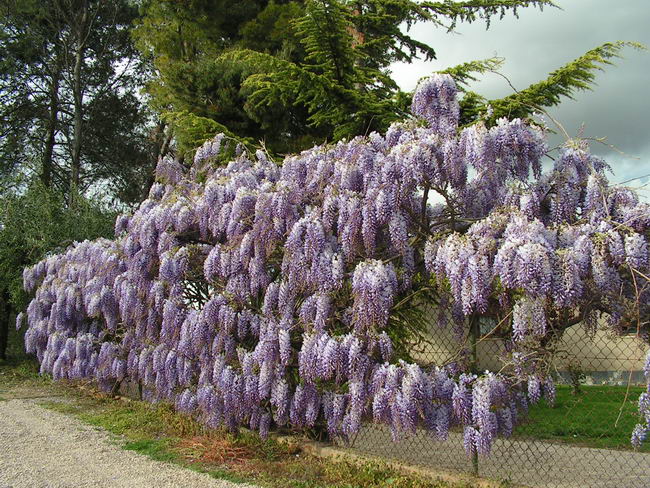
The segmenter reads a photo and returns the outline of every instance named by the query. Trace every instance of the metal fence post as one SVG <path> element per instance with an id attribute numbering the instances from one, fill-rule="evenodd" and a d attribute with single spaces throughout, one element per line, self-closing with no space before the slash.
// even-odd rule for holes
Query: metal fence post
<path id="1" fill-rule="evenodd" d="M 480 326 L 478 318 L 473 314 L 470 318 L 469 338 L 471 350 L 471 362 L 470 362 L 472 373 L 479 374 L 478 362 L 477 345 L 480 334 Z M 474 476 L 479 476 L 479 463 L 477 450 L 475 448 L 472 453 L 472 472 Z"/>

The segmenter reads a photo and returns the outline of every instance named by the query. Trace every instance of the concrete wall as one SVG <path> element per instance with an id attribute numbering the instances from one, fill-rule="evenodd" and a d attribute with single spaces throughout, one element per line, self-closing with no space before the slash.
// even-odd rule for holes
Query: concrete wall
<path id="1" fill-rule="evenodd" d="M 645 384 L 642 372 L 645 358 L 646 347 L 642 341 L 633 336 L 618 337 L 605 330 L 599 330 L 591 337 L 580 324 L 565 331 L 561 342 L 558 346 L 558 352 L 555 359 L 555 367 L 560 377 L 568 378 L 568 364 L 571 359 L 586 375 L 585 383 L 600 384 L 598 383 L 627 384 L 631 372 L 632 383 Z M 441 329 L 433 325 L 428 334 L 428 342 L 413 349 L 413 355 L 415 359 L 424 363 L 438 365 L 447 363 L 457 354 L 459 343 L 450 329 Z M 498 371 L 503 365 L 500 359 L 503 351 L 503 344 L 501 340 L 488 338 L 478 343 L 477 348 L 480 370 Z"/>

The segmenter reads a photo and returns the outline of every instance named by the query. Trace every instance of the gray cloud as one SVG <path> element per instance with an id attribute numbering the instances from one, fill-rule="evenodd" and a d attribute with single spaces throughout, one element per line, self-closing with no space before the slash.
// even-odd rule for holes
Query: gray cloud
<path id="1" fill-rule="evenodd" d="M 437 59 L 429 62 L 418 61 L 410 65 L 393 65 L 393 76 L 403 89 L 413 89 L 418 79 L 440 69 L 467 61 L 486 58 L 496 55 L 506 58 L 502 71 L 518 90 L 546 77 L 548 73 L 604 42 L 620 40 L 638 41 L 650 47 L 650 5 L 648 0 L 558 0 L 563 10 L 548 8 L 541 12 L 535 9 L 522 9 L 518 20 L 511 15 L 500 21 L 495 19 L 487 31 L 484 23 L 464 24 L 458 26 L 455 33 L 447 33 L 428 24 L 418 24 L 410 31 L 413 36 L 433 46 L 437 52 Z M 576 135 L 583 124 L 585 137 L 607 137 L 607 142 L 627 154 L 623 155 L 601 144 L 592 144 L 593 151 L 605 157 L 615 169 L 611 181 L 621 181 L 650 173 L 650 52 L 640 52 L 633 49 L 624 49 L 623 59 L 614 60 L 616 64 L 597 74 L 596 85 L 592 91 L 578 93 L 574 100 L 566 99 L 561 106 L 549 111 L 572 135 Z M 497 75 L 485 75 L 481 81 L 472 85 L 472 89 L 492 99 L 513 93 L 506 81 Z M 557 135 L 550 142 L 554 145 L 562 141 Z"/>

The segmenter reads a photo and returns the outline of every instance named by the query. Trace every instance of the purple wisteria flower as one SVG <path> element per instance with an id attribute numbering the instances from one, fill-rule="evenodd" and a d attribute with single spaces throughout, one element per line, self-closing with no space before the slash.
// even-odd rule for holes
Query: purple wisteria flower
<path id="1" fill-rule="evenodd" d="M 386 132 L 310 148 L 277 164 L 263 152 L 249 153 L 241 146 L 228 162 L 223 133 L 198 148 L 193 163 L 161 158 L 148 198 L 131 214 L 116 218 L 114 240 L 83 241 L 24 270 L 23 283 L 33 300 L 16 321 L 17 328 L 26 323 L 25 346 L 41 363 L 41 371 L 59 379 L 92 379 L 109 390 L 122 381 L 141 382 L 146 400 L 167 402 L 210 427 L 253 427 L 265 438 L 275 427 L 326 428 L 331 436 L 351 440 L 368 418 L 387 426 L 396 440 L 424 429 L 443 441 L 453 428 L 462 428 L 467 453 L 488 454 L 497 435 L 510 435 L 530 402 L 555 399 L 555 387 L 545 370 L 545 347 L 564 320 L 583 315 L 588 323 L 598 316 L 587 304 L 608 308 L 612 331 L 623 333 L 632 310 L 648 314 L 648 252 L 649 208 L 631 190 L 607 183 L 605 163 L 590 154 L 585 143 L 573 141 L 563 147 L 551 171 L 542 174 L 541 159 L 547 149 L 543 131 L 521 120 L 484 121 L 461 129 L 456 85 L 450 75 L 437 74 L 419 83 L 411 107 L 417 119 L 393 124 Z M 504 338 L 504 359 L 514 367 L 505 373 L 469 374 L 469 348 L 461 349 L 451 364 L 425 367 L 405 358 L 412 332 L 418 335 L 423 324 L 411 323 L 409 313 L 420 308 L 443 328 L 449 322 L 460 343 L 467 340 L 467 327 L 485 315 L 494 325 L 493 336 Z M 642 420 L 633 433 L 633 443 L 640 444 L 648 433 L 649 392 L 638 399 Z M 650 384 L 650 354 L 644 368 Z"/>

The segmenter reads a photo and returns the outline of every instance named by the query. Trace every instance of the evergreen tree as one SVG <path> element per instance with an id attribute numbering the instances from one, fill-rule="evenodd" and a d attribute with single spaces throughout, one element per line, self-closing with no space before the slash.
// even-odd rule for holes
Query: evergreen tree
<path id="1" fill-rule="evenodd" d="M 99 0 L 0 0 L 0 118 L 2 125 L 0 136 L 0 358 L 4 357 L 10 318 L 16 309 L 24 306 L 21 279 L 23 267 L 38 261 L 53 251 L 63 251 L 71 242 L 112 234 L 111 211 L 85 197 L 95 195 L 104 204 L 110 201 L 121 206 L 139 202 L 151 179 L 156 158 L 150 156 L 153 144 L 146 107 L 138 95 L 144 73 L 129 32 L 137 11 L 129 0 L 106 2 Z"/>
<path id="2" fill-rule="evenodd" d="M 244 100 L 239 93 L 241 78 L 240 71 L 218 59 L 218 54 L 240 42 L 254 43 L 253 39 L 265 38 L 266 28 L 273 29 L 274 22 L 262 17 L 260 24 L 250 24 L 264 8 L 267 2 L 243 2 L 228 0 L 200 0 L 181 3 L 169 0 L 147 0 L 141 4 L 141 17 L 136 23 L 133 35 L 137 46 L 154 67 L 157 77 L 147 85 L 147 90 L 151 98 L 151 105 L 176 132 L 181 151 L 195 148 L 195 132 L 204 134 L 197 142 L 201 142 L 212 134 L 215 128 L 258 139 L 263 136 L 263 131 L 259 124 L 249 118 L 243 110 Z M 277 32 L 268 37 L 283 46 L 284 32 Z M 276 4 L 270 4 L 270 9 L 275 11 L 274 15 L 282 16 Z M 298 5 L 291 1 L 287 6 L 288 13 Z M 271 47 L 273 43 L 265 40 L 265 47 Z"/>
<path id="3" fill-rule="evenodd" d="M 388 71 L 389 64 L 396 61 L 410 62 L 418 56 L 432 59 L 436 55 L 431 47 L 416 41 L 399 31 L 399 25 L 428 20 L 451 30 L 458 22 L 472 22 L 480 18 L 489 23 L 494 16 L 503 17 L 508 10 L 516 12 L 518 7 L 553 5 L 549 2 L 482 1 L 425 3 L 380 1 L 358 3 L 333 0 L 309 0 L 306 5 L 306 15 L 295 24 L 308 53 L 303 63 L 292 63 L 252 51 L 232 51 L 224 55 L 232 62 L 247 65 L 251 72 L 242 85 L 247 96 L 246 106 L 251 117 L 262 120 L 268 107 L 281 103 L 305 105 L 310 115 L 309 122 L 319 128 L 325 128 L 332 139 L 351 137 L 374 130 L 385 130 L 389 124 L 407 114 L 409 95 L 399 91 Z M 559 104 L 563 97 L 571 97 L 575 91 L 588 89 L 593 82 L 596 71 L 611 63 L 611 58 L 619 56 L 624 46 L 641 47 L 635 43 L 615 42 L 600 46 L 553 72 L 544 80 L 502 99 L 489 100 L 476 93 L 466 90 L 461 103 L 461 120 L 466 126 L 482 119 L 490 126 L 503 116 L 526 118 L 545 108 Z M 464 64 L 441 71 L 452 76 L 461 86 L 476 80 L 479 74 L 498 70 L 501 60 L 495 58 Z"/>
<path id="4" fill-rule="evenodd" d="M 0 66 L 0 116 L 3 121 L 3 137 L 0 147 L 5 177 L 19 172 L 27 177 L 38 175 L 45 186 L 71 194 L 93 189 L 123 201 L 139 202 L 144 177 L 143 162 L 147 162 L 151 147 L 146 126 L 148 115 L 138 95 L 143 75 L 137 53 L 130 38 L 129 30 L 137 11 L 127 0 L 112 2 L 77 0 L 3 0 L 0 4 L 0 47 L 5 55 Z"/>
<path id="5" fill-rule="evenodd" d="M 375 0 L 364 2 L 336 0 L 308 0 L 301 2 L 259 4 L 247 12 L 254 19 L 243 22 L 245 15 L 233 18 L 239 27 L 232 27 L 227 35 L 215 36 L 213 30 L 219 28 L 217 23 L 204 31 L 205 19 L 218 17 L 226 5 L 221 2 L 200 12 L 184 10 L 184 20 L 192 25 L 181 28 L 145 12 L 142 23 L 149 27 L 140 31 L 157 63 L 159 78 L 150 91 L 157 106 L 175 126 L 183 151 L 188 152 L 209 137 L 211 129 L 228 130 L 241 137 L 257 141 L 263 138 L 271 151 L 297 150 L 315 142 L 340 139 L 387 128 L 390 123 L 408 115 L 410 94 L 401 92 L 390 75 L 389 66 L 395 61 L 410 62 L 418 57 L 435 58 L 434 48 L 412 38 L 402 27 L 428 21 L 438 28 L 453 29 L 458 23 L 482 21 L 488 23 L 509 13 L 517 15 L 519 8 L 554 6 L 550 0 L 484 0 L 425 2 L 402 0 Z M 595 73 L 621 52 L 624 43 L 610 43 L 599 47 L 550 74 L 547 79 L 501 100 L 489 100 L 467 89 L 461 102 L 461 122 L 467 125 L 483 119 L 489 126 L 502 116 L 527 117 L 591 85 Z M 500 63 L 498 58 L 464 64 L 446 70 L 462 87 L 482 73 L 498 70 Z M 191 57 L 179 58 L 181 51 L 166 43 L 173 32 L 178 45 L 194 46 Z M 168 5 L 167 1 L 154 1 L 149 6 Z M 161 41 L 150 41 L 157 32 Z"/>
<path id="6" fill-rule="evenodd" d="M 18 171 L 24 172 L 30 170 L 39 175 L 44 185 L 50 187 L 52 183 L 53 156 L 60 108 L 59 94 L 61 90 L 63 56 L 54 40 L 64 26 L 56 11 L 47 12 L 47 6 L 33 1 L 1 1 L 0 6 L 0 48 L 3 53 L 0 63 L 0 117 L 2 121 L 2 137 L 0 143 L 3 187 L 7 187 L 5 178 Z"/>

